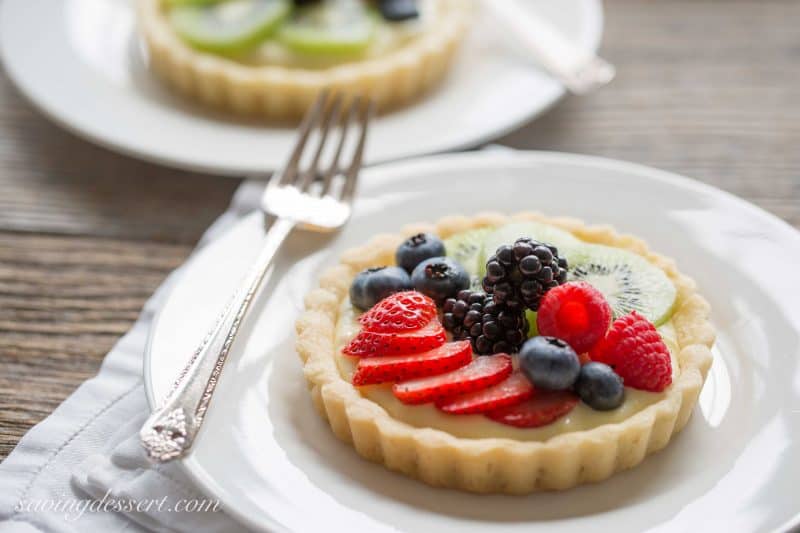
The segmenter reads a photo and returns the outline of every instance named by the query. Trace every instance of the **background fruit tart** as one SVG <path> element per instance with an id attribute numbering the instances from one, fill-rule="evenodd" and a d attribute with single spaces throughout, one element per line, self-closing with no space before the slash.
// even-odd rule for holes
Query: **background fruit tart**
<path id="1" fill-rule="evenodd" d="M 369 96 L 380 111 L 408 104 L 430 90 L 442 80 L 468 27 L 472 9 L 470 0 L 138 0 L 140 29 L 155 73 L 174 90 L 207 106 L 244 115 L 278 119 L 295 119 L 303 115 L 322 89 L 330 88 L 347 95 Z"/>

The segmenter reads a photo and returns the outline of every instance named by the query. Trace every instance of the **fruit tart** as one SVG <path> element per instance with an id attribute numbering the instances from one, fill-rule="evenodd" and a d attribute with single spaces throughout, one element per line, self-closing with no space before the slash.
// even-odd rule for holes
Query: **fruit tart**
<path id="1" fill-rule="evenodd" d="M 471 12 L 471 0 L 137 0 L 139 4 L 139 25 L 155 73 L 178 92 L 211 107 L 244 115 L 289 120 L 301 117 L 323 88 L 332 88 L 344 94 L 370 96 L 380 111 L 409 103 L 433 87 L 443 78 L 466 31 Z"/>
<path id="2" fill-rule="evenodd" d="M 663 448 L 688 422 L 713 359 L 710 349 L 716 335 L 708 320 L 710 305 L 696 292 L 695 283 L 677 270 L 673 261 L 649 250 L 643 241 L 605 226 L 588 226 L 577 220 L 522 213 L 512 216 L 489 213 L 470 217 L 450 216 L 434 224 L 416 224 L 397 234 L 380 234 L 362 246 L 346 251 L 305 298 L 306 309 L 297 322 L 297 348 L 314 405 L 339 439 L 352 444 L 361 456 L 431 485 L 484 493 L 522 494 L 545 489 L 564 489 L 588 482 L 596 482 L 640 463 L 646 456 Z"/>

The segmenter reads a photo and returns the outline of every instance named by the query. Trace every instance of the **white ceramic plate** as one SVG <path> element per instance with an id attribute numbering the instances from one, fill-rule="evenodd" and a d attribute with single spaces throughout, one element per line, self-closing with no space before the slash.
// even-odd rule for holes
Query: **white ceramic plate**
<path id="1" fill-rule="evenodd" d="M 302 233 L 291 236 L 241 341 L 235 346 L 196 449 L 184 462 L 185 470 L 210 494 L 219 497 L 230 513 L 253 528 L 295 531 L 323 531 L 336 524 L 335 531 L 492 532 L 642 531 L 650 528 L 677 531 L 749 531 L 769 531 L 786 523 L 800 511 L 796 488 L 800 467 L 800 276 L 800 234 L 777 218 L 727 193 L 675 175 L 627 163 L 565 154 L 506 152 L 433 157 L 366 170 L 355 217 L 338 236 L 328 239 Z M 524 497 L 480 496 L 431 488 L 361 459 L 351 447 L 338 441 L 313 409 L 293 346 L 293 322 L 300 310 L 303 295 L 316 284 L 320 270 L 334 262 L 343 249 L 363 242 L 373 233 L 397 230 L 402 224 L 487 209 L 513 211 L 531 209 L 609 224 L 647 239 L 655 249 L 677 259 L 680 268 L 694 277 L 713 307 L 713 321 L 719 334 L 714 363 L 695 413 L 687 428 L 665 449 L 636 468 L 597 485 Z M 150 399 L 164 397 L 178 371 L 243 272 L 260 236 L 260 216 L 252 215 L 204 250 L 188 265 L 154 326 L 144 374 Z"/>
<path id="2" fill-rule="evenodd" d="M 59 124 L 92 141 L 133 156 L 181 168 L 239 176 L 271 170 L 280 165 L 295 139 L 292 129 L 264 127 L 255 122 L 238 121 L 206 111 L 169 93 L 147 69 L 147 61 L 136 32 L 132 0 L 4 0 L 0 6 L 0 52 L 8 74 L 24 94 L 40 109 Z M 422 102 L 376 120 L 366 156 L 369 163 L 474 146 L 505 134 L 547 109 L 563 95 L 563 88 L 505 42 L 501 29 L 480 16 L 447 81 Z M 602 32 L 602 9 L 599 0 L 527 0 L 526 4 L 581 45 L 596 50 Z"/>

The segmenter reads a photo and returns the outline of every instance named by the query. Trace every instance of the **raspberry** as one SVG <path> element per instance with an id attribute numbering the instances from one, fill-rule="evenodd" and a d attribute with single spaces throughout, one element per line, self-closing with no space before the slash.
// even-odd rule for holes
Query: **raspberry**
<path id="1" fill-rule="evenodd" d="M 352 379 L 353 384 L 358 386 L 381 383 L 402 381 L 439 374 L 451 371 L 466 365 L 472 362 L 472 350 L 469 342 L 465 340 L 445 344 L 432 350 L 418 354 L 393 356 L 367 357 L 360 359 L 355 373 Z"/>
<path id="2" fill-rule="evenodd" d="M 645 318 L 634 310 L 631 313 L 614 321 L 606 337 L 595 345 L 589 353 L 591 360 L 605 363 L 612 367 L 623 380 L 626 386 L 653 392 L 661 392 L 672 383 L 672 371 L 669 351 L 654 326 Z"/>
<path id="3" fill-rule="evenodd" d="M 612 318 L 612 311 L 603 294 L 587 282 L 577 281 L 557 286 L 548 291 L 542 299 L 537 316 L 537 326 L 540 334 L 559 338 L 565 341 L 578 353 L 587 352 L 606 334 Z"/>

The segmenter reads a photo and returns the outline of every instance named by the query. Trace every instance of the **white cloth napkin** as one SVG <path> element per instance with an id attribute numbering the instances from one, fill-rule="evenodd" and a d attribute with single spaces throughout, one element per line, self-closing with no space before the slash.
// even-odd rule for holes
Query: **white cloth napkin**
<path id="1" fill-rule="evenodd" d="M 211 503 L 173 463 L 155 467 L 148 463 L 139 445 L 138 431 L 149 413 L 142 382 L 142 368 L 145 346 L 152 319 L 181 272 L 179 267 L 167 279 L 146 304 L 138 321 L 106 357 L 97 376 L 84 383 L 47 418 L 29 431 L 0 466 L 0 533 L 82 533 L 98 531 L 111 533 L 125 531 L 230 532 L 245 531 L 244 527 L 235 522 L 222 511 L 190 512 L 175 511 L 174 506 L 195 500 L 206 506 Z M 228 210 L 208 229 L 198 245 L 199 250 L 257 207 L 264 183 L 246 181 L 237 191 Z M 505 146 L 489 145 L 482 149 L 495 150 L 513 150 Z M 137 511 L 128 502 L 143 503 Z M 117 513 L 113 510 L 117 504 L 122 507 Z M 112 511 L 98 510 L 98 505 Z"/>
<path id="2" fill-rule="evenodd" d="M 213 509 L 213 502 L 197 490 L 176 465 L 171 464 L 155 467 L 148 463 L 138 443 L 138 430 L 149 412 L 142 383 L 142 363 L 148 331 L 154 315 L 181 272 L 180 268 L 173 272 L 147 303 L 138 321 L 106 357 L 97 376 L 84 383 L 47 418 L 29 431 L 0 466 L 0 533 L 61 532 L 120 532 L 124 531 L 233 532 L 246 530 L 221 511 Z M 263 186 L 257 182 L 245 182 L 236 193 L 229 210 L 212 225 L 200 241 L 199 248 L 215 238 L 256 207 Z M 205 510 L 189 512 L 180 509 L 200 505 Z"/>

